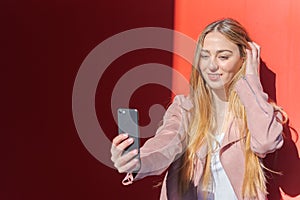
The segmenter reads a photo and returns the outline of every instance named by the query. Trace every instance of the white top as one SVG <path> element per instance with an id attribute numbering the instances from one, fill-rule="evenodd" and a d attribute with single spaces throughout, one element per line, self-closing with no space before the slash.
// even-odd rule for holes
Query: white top
<path id="1" fill-rule="evenodd" d="M 223 140 L 225 133 L 221 133 L 223 134 L 216 135 L 215 137 L 217 141 L 213 145 L 213 149 L 215 150 L 212 155 L 211 162 L 211 167 L 212 179 L 213 179 L 208 189 L 208 200 L 237 200 L 237 199 L 236 195 L 228 178 L 220 161 L 220 157 L 219 154 L 220 150 L 220 146 Z M 202 199 L 201 194 L 197 193 L 199 194 L 198 200 Z"/>
<path id="2" fill-rule="evenodd" d="M 220 158 L 219 151 L 220 153 L 220 146 L 222 143 L 225 133 L 223 133 L 215 136 L 215 137 L 218 142 L 219 143 L 214 142 L 213 149 L 215 149 L 214 153 L 213 153 L 211 161 L 211 170 L 213 179 L 212 186 L 212 192 L 213 194 L 211 200 L 222 200 L 226 199 L 231 200 L 237 200 L 237 199 L 236 195 L 228 178 L 221 163 Z"/>

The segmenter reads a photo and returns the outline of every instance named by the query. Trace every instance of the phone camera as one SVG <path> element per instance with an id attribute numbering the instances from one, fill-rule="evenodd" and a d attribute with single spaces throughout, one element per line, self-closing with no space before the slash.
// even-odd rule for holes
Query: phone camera
<path id="1" fill-rule="evenodd" d="M 127 112 L 124 110 L 119 110 L 119 113 L 124 114 Z"/>

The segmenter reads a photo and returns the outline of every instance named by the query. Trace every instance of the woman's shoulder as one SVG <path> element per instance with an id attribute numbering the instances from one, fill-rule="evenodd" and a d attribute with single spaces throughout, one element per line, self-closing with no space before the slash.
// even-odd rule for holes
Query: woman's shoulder
<path id="1" fill-rule="evenodd" d="M 192 109 L 193 108 L 193 104 L 190 96 L 188 95 L 186 96 L 182 94 L 178 95 L 175 96 L 172 104 L 175 104 L 181 107 L 185 110 L 188 111 Z"/>
<path id="2" fill-rule="evenodd" d="M 164 119 L 175 117 L 181 118 L 186 116 L 189 115 L 190 112 L 193 107 L 192 101 L 191 100 L 189 96 L 181 95 L 177 95 L 175 96 L 174 97 L 172 103 L 169 105 L 167 110 L 164 116 Z"/>

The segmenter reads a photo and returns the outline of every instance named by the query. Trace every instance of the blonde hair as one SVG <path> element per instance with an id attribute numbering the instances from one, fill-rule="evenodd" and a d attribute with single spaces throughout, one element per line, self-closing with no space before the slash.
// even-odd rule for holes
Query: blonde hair
<path id="1" fill-rule="evenodd" d="M 207 26 L 199 37 L 195 56 L 194 65 L 192 69 L 190 80 L 190 93 L 191 99 L 194 105 L 191 121 L 189 128 L 189 140 L 186 152 L 183 158 L 183 165 L 181 171 L 181 178 L 179 184 L 181 194 L 188 190 L 187 186 L 194 176 L 194 164 L 196 153 L 203 145 L 207 145 L 207 149 L 206 163 L 204 167 L 203 175 L 201 181 L 201 186 L 205 189 L 209 185 L 211 178 L 210 163 L 211 157 L 211 153 L 213 150 L 212 143 L 214 140 L 213 132 L 215 124 L 215 120 L 213 111 L 211 90 L 205 82 L 199 70 L 198 65 L 200 57 L 200 52 L 205 38 L 207 34 L 213 31 L 217 31 L 224 35 L 225 37 L 238 46 L 241 58 L 246 58 L 246 48 L 250 48 L 248 44 L 251 40 L 246 31 L 237 20 L 226 18 L 212 23 Z M 239 123 L 239 128 L 242 139 L 246 134 L 245 144 L 243 145 L 245 154 L 245 172 L 242 189 L 242 194 L 244 197 L 253 198 L 258 196 L 258 189 L 266 194 L 266 179 L 264 175 L 263 167 L 258 157 L 250 150 L 250 134 L 247 125 L 245 109 L 234 89 L 235 84 L 245 73 L 246 64 L 245 61 L 230 83 L 228 89 L 229 113 L 232 113 L 233 117 L 241 120 L 242 123 Z M 281 110 L 277 105 L 273 103 L 274 109 L 281 111 Z"/>

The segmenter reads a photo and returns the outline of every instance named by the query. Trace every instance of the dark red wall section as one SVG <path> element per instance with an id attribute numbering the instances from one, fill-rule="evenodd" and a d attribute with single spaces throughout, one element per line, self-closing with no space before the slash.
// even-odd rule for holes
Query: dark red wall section
<path id="1" fill-rule="evenodd" d="M 91 50 L 104 40 L 117 33 L 134 28 L 151 26 L 169 28 L 173 29 L 173 0 L 162 1 L 158 0 L 146 1 L 131 0 L 127 1 L 118 0 L 106 1 L 92 0 L 88 1 L 76 0 L 54 1 L 50 0 L 38 1 L 34 0 L 24 1 L 7 0 L 0 3 L 1 37 L 1 149 L 1 176 L 0 199 L 7 200 L 26 200 L 41 199 L 45 200 L 62 199 L 91 199 L 158 199 L 160 189 L 154 186 L 161 182 L 162 177 L 149 178 L 140 181 L 131 186 L 125 187 L 120 184 L 124 176 L 99 162 L 88 152 L 80 140 L 75 128 L 72 115 L 72 91 L 75 78 L 80 65 Z M 96 108 L 99 119 L 106 132 L 108 138 L 113 138 L 118 132 L 109 110 L 112 88 L 122 74 L 137 65 L 152 62 L 172 66 L 172 54 L 163 51 L 151 49 L 134 51 L 122 56 L 110 65 L 99 83 L 96 96 Z M 155 85 L 147 85 L 136 91 L 131 100 L 131 105 L 141 109 L 141 123 L 147 123 L 148 118 L 146 109 L 152 104 L 157 103 L 166 107 L 172 92 L 166 88 Z M 171 74 L 167 78 L 171 84 Z M 169 44 L 172 46 L 172 37 Z M 154 92 L 159 95 L 152 95 Z"/>

